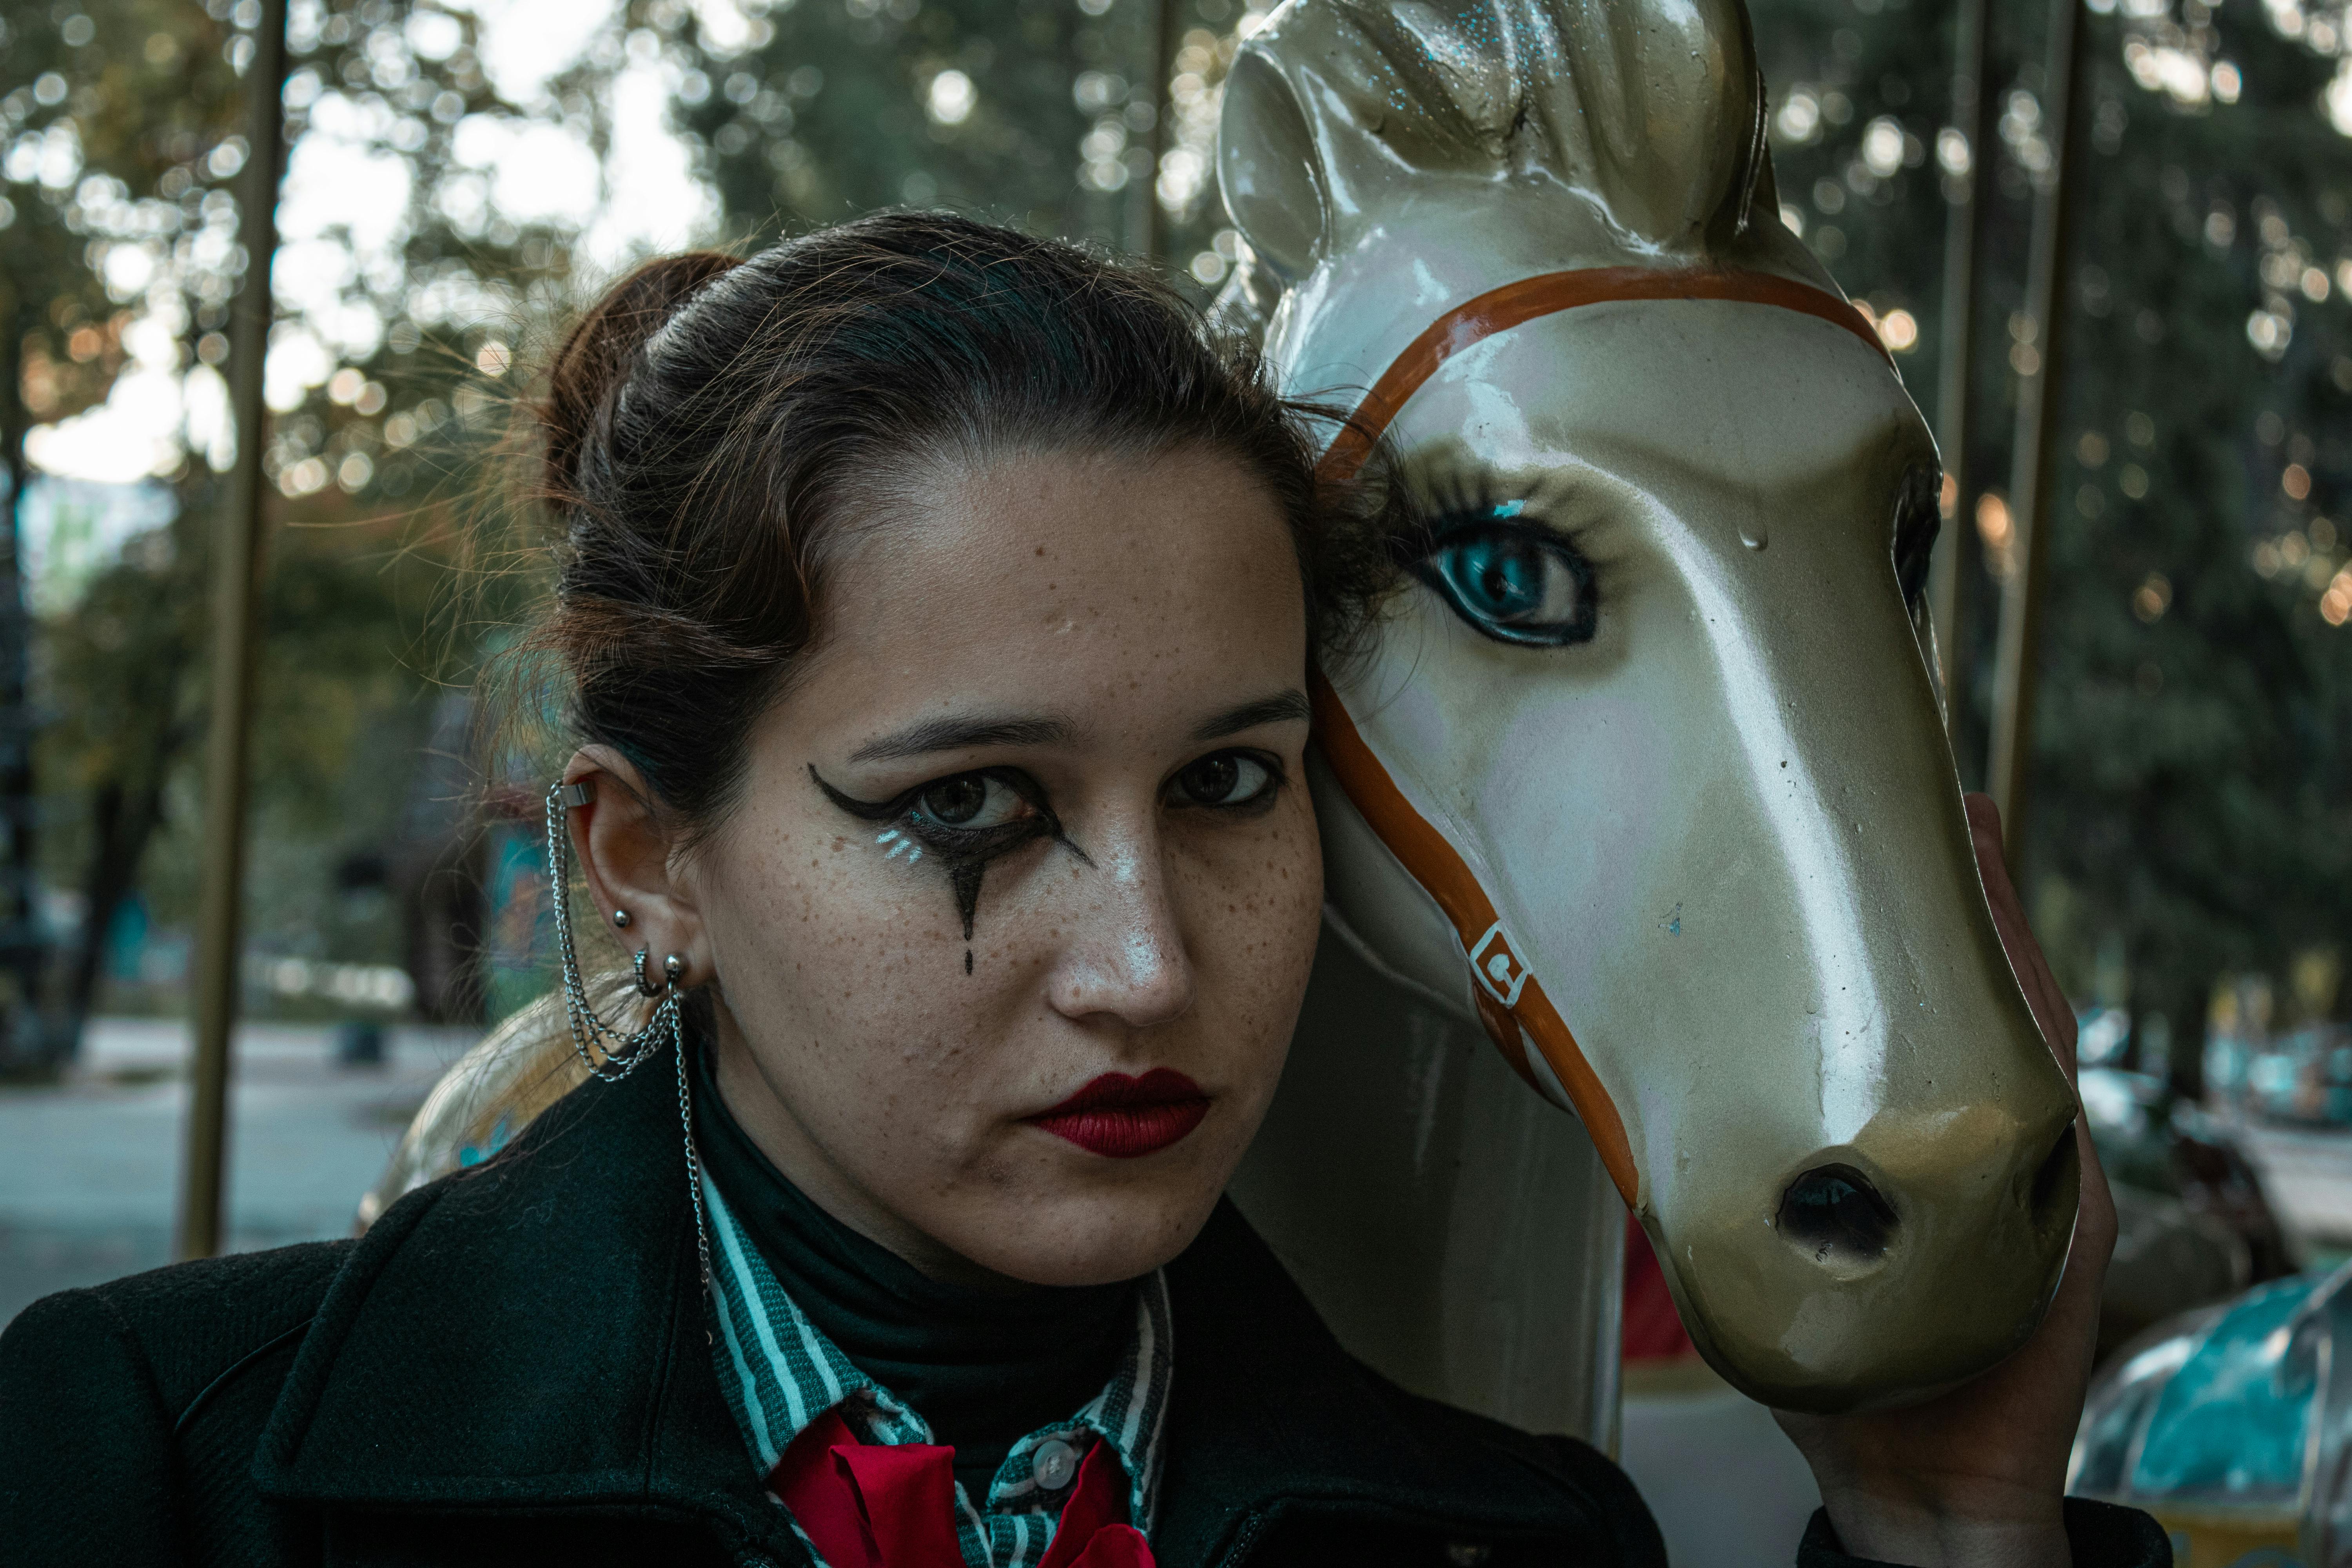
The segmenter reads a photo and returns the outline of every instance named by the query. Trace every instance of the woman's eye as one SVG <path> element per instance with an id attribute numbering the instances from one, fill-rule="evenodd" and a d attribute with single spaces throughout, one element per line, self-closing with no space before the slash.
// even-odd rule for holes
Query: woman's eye
<path id="1" fill-rule="evenodd" d="M 1474 628 L 1497 640 L 1524 645 L 1559 646 L 1589 641 L 1594 632 L 1596 616 L 1591 567 L 1580 553 L 1549 531 L 1526 524 L 1485 522 L 1447 531 L 1416 569 Z"/>
<path id="2" fill-rule="evenodd" d="M 915 802 L 915 814 L 944 826 L 976 831 L 1004 825 L 1027 813 L 1028 805 L 1019 794 L 1002 780 L 984 773 L 966 773 L 947 779 L 924 788 Z"/>
<path id="3" fill-rule="evenodd" d="M 1265 762 L 1245 752 L 1225 752 L 1198 759 L 1176 774 L 1174 791 L 1186 805 L 1214 807 L 1230 807 L 1251 805 L 1269 795 L 1279 780 L 1276 771 Z"/>

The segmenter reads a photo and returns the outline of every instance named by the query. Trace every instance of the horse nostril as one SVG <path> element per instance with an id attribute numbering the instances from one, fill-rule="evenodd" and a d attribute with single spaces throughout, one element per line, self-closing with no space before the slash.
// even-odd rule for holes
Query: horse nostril
<path id="1" fill-rule="evenodd" d="M 1828 1262 L 1838 1253 L 1858 1261 L 1874 1260 L 1882 1256 L 1899 1222 L 1894 1210 L 1862 1173 L 1849 1166 L 1832 1164 L 1810 1170 L 1794 1180 L 1782 1197 L 1775 1226 L 1785 1236 L 1813 1252 L 1817 1262 Z"/>

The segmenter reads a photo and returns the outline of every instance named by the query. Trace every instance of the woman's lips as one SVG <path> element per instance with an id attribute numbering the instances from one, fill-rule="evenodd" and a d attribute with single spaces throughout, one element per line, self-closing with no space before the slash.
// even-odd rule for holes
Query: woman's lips
<path id="1" fill-rule="evenodd" d="M 1159 1151 L 1181 1141 L 1198 1126 L 1209 1109 L 1209 1099 L 1190 1077 L 1169 1068 L 1155 1068 L 1139 1078 L 1118 1073 L 1103 1074 L 1048 1111 L 1031 1119 L 1032 1123 L 1091 1152 L 1112 1158 L 1135 1158 Z"/>

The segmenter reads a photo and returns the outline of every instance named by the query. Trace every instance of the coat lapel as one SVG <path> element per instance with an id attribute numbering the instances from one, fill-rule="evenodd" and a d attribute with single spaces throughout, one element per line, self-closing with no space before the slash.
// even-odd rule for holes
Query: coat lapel
<path id="1" fill-rule="evenodd" d="M 491 1507 L 643 1509 L 698 1514 L 733 1545 L 795 1553 L 789 1529 L 763 1492 L 715 1384 L 674 1096 L 659 1067 L 618 1084 L 592 1083 L 558 1104 L 498 1159 L 429 1186 L 397 1204 L 363 1237 L 324 1298 L 261 1440 L 256 1476 L 265 1492 L 286 1500 L 404 1510 Z"/>
<path id="2" fill-rule="evenodd" d="M 498 1159 L 413 1194 L 384 1215 L 345 1259 L 305 1339 L 260 1441 L 255 1474 L 265 1493 L 290 1501 L 425 1515 L 444 1510 L 692 1516 L 732 1554 L 804 1560 L 781 1510 L 765 1494 L 717 1385 L 673 1092 L 659 1068 L 618 1084 L 592 1083 L 565 1099 Z M 1154 1552 L 1160 1568 L 1230 1563 L 1272 1530 L 1321 1517 L 1388 1520 L 1465 1539 L 1583 1542 L 1593 1562 L 1663 1564 L 1654 1528 L 1623 1474 L 1582 1445 L 1538 1438 L 1405 1394 L 1347 1355 L 1237 1210 L 1223 1203 L 1193 1246 L 1169 1268 L 1175 1361 Z"/>

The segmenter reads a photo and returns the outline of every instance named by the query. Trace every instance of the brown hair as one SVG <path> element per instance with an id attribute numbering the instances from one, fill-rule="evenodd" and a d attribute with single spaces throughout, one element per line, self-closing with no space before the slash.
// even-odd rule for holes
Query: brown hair
<path id="1" fill-rule="evenodd" d="M 614 746 L 637 767 L 665 808 L 698 831 L 722 816 L 741 777 L 747 732 L 814 640 L 829 552 L 848 506 L 925 462 L 973 462 L 1017 449 L 1154 455 L 1200 446 L 1229 457 L 1263 485 L 1290 523 L 1317 646 L 1327 646 L 1391 575 L 1363 492 L 1337 493 L 1314 476 L 1314 412 L 1276 396 L 1254 356 L 1218 345 L 1183 299 L 1154 279 L 1067 246 L 944 214 L 885 214 L 815 232 L 741 259 L 705 251 L 651 261 L 615 285 L 563 341 L 537 414 L 543 440 L 543 494 L 561 532 L 554 610 L 528 645 L 563 666 L 576 738 Z"/>

